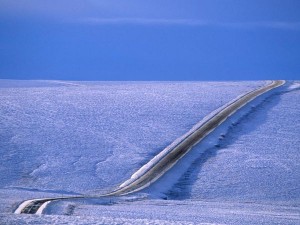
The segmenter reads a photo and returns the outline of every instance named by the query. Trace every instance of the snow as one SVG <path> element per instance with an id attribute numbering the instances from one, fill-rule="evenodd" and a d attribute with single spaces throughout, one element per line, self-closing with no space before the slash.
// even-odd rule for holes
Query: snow
<path id="1" fill-rule="evenodd" d="M 57 192 L 86 193 L 90 191 L 95 193 L 104 192 L 113 188 L 131 176 L 134 172 L 175 139 L 183 134 L 208 113 L 240 94 L 251 89 L 261 83 L 249 82 L 242 85 L 238 83 L 181 83 L 117 83 L 111 82 L 89 83 L 83 82 L 76 86 L 72 85 L 62 86 L 61 82 L 49 82 L 49 87 L 40 86 L 40 82 L 28 81 L 30 87 L 1 89 L 0 109 L 1 149 L 5 149 L 1 162 L 1 185 L 7 187 L 23 187 L 42 190 L 53 190 Z"/>
<path id="2" fill-rule="evenodd" d="M 300 100 L 299 89 L 294 89 L 294 91 L 283 92 L 270 98 L 262 104 L 254 109 L 250 114 L 238 121 L 239 124 L 231 127 L 224 138 L 220 140 L 217 147 L 211 149 L 197 159 L 195 164 L 191 166 L 171 192 L 176 195 L 181 195 L 173 198 L 192 199 L 227 201 L 265 203 L 276 202 L 291 205 L 300 205 L 300 156 L 299 152 L 300 148 L 300 141 L 299 137 L 300 129 L 300 109 L 299 104 Z"/>
<path id="3" fill-rule="evenodd" d="M 206 116 L 199 122 L 195 125 L 187 132 L 181 136 L 179 137 L 164 149 L 155 156 L 147 163 L 144 165 L 137 171 L 132 175 L 130 179 L 127 180 L 119 186 L 121 188 L 126 186 L 133 182 L 139 177 L 143 175 L 148 171 L 156 164 L 160 161 L 167 155 L 177 146 L 181 143 L 189 136 L 192 134 L 218 113 L 230 105 L 238 100 L 241 96 L 245 95 L 246 94 L 242 94 L 231 101 L 223 105 L 210 113 Z"/>
<path id="4" fill-rule="evenodd" d="M 2 156 L 0 162 L 0 221 L 13 224 L 22 221 L 30 223 L 116 223 L 163 223 L 252 224 L 289 223 L 299 222 L 299 181 L 299 118 L 299 83 L 290 81 L 279 95 L 273 95 L 257 107 L 240 112 L 214 132 L 207 141 L 196 146 L 191 154 L 154 185 L 143 191 L 132 196 L 106 200 L 64 201 L 51 202 L 45 210 L 46 216 L 10 215 L 21 201 L 36 198 L 84 194 L 100 194 L 116 188 L 172 142 L 183 135 L 202 119 L 218 108 L 231 101 L 238 96 L 265 84 L 265 82 L 119 82 L 24 81 L 0 80 L 0 148 Z M 168 200 L 155 199 L 155 195 L 159 198 L 167 198 Z"/>

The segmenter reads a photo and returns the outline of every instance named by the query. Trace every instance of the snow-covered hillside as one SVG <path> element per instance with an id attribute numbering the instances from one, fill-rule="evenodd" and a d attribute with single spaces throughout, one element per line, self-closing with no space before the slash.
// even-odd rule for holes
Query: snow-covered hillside
<path id="1" fill-rule="evenodd" d="M 99 194 L 115 188 L 159 152 L 187 131 L 209 113 L 240 95 L 265 84 L 265 82 L 74 82 L 52 81 L 16 81 L 0 80 L 0 211 L 0 220 L 10 223 L 21 221 L 34 222 L 39 220 L 35 217 L 11 214 L 17 204 L 26 199 L 74 194 Z M 171 221 L 175 222 L 244 223 L 293 223 L 300 220 L 299 214 L 300 194 L 299 133 L 300 93 L 297 83 L 289 82 L 281 92 L 272 96 L 241 118 L 235 118 L 238 122 L 227 130 L 221 138 L 206 149 L 204 154 L 195 154 L 191 164 L 176 168 L 183 175 L 169 182 L 169 187 L 163 190 L 163 197 L 169 200 L 153 199 L 151 187 L 144 192 L 118 199 L 92 200 L 84 203 L 79 201 L 62 201 L 51 204 L 45 212 L 53 216 L 40 218 L 41 222 L 82 222 L 78 216 L 83 217 L 89 224 L 98 221 L 108 223 L 116 222 L 145 223 L 158 220 L 162 223 Z M 163 177 L 156 185 L 164 185 Z M 72 216 L 57 216 L 67 214 Z"/>
<path id="2" fill-rule="evenodd" d="M 300 203 L 300 103 L 300 91 L 299 89 L 272 96 L 259 106 L 254 109 L 249 115 L 241 119 L 238 124 L 231 128 L 223 140 L 220 140 L 217 147 L 207 152 L 196 160 L 189 170 L 176 185 L 179 191 L 174 198 L 186 199 L 199 199 L 204 200 L 246 202 L 267 203 L 279 203 L 291 205 Z M 176 193 L 176 187 L 173 191 Z"/>

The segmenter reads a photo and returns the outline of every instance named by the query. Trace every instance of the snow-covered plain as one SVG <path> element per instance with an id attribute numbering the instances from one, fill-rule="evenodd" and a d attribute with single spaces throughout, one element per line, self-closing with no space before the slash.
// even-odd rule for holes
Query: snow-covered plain
<path id="1" fill-rule="evenodd" d="M 80 194 L 100 194 L 111 190 L 124 181 L 155 155 L 187 131 L 209 113 L 242 94 L 266 83 L 262 82 L 74 82 L 52 81 L 18 81 L 0 80 L 0 211 L 0 219 L 6 223 L 17 223 L 21 221 L 31 223 L 56 223 L 60 222 L 79 223 L 167 223 L 171 222 L 184 223 L 246 223 L 250 224 L 299 223 L 300 185 L 299 144 L 300 122 L 300 91 L 297 83 L 289 82 L 279 94 L 272 96 L 245 116 L 237 119 L 238 123 L 229 128 L 222 140 L 217 140 L 202 154 L 194 154 L 192 163 L 177 168 L 169 173 L 180 172 L 181 177 L 168 181 L 169 188 L 154 190 L 163 192 L 161 196 L 169 200 L 153 199 L 151 187 L 143 192 L 127 197 L 82 201 L 61 201 L 51 203 L 44 213 L 52 215 L 40 217 L 10 214 L 23 199 Z M 162 177 L 157 185 L 165 185 Z"/>

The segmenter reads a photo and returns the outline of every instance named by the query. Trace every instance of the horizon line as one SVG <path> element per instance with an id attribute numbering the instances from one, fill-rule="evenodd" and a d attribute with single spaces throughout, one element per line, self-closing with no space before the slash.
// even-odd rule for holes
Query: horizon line
<path id="1" fill-rule="evenodd" d="M 149 18 L 107 18 L 89 17 L 87 18 L 83 18 L 75 21 L 79 22 L 94 25 L 149 25 L 172 26 L 181 26 L 204 27 L 213 27 L 236 28 L 242 29 L 257 28 L 264 28 L 277 29 L 296 30 L 300 30 L 300 22 L 273 21 L 244 22 L 216 22 L 208 21 L 193 19 L 169 19 L 161 18 L 157 19 Z"/>

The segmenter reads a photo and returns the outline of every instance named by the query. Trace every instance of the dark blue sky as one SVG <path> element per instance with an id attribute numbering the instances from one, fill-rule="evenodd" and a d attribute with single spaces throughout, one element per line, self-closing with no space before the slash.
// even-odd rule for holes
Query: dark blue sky
<path id="1" fill-rule="evenodd" d="M 78 80 L 229 80 L 274 79 L 300 79 L 300 0 L 292 0 L 156 0 L 16 0 L 0 0 L 0 78 L 15 79 L 55 79 Z"/>

